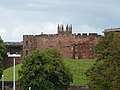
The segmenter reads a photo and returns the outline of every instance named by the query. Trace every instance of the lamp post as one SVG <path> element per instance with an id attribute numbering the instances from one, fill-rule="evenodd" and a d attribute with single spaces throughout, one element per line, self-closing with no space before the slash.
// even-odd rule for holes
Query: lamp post
<path id="1" fill-rule="evenodd" d="M 14 68 L 13 73 L 13 90 L 15 90 L 15 60 L 17 57 L 21 57 L 21 55 L 19 54 L 8 54 L 8 57 L 12 57 L 13 59 L 13 63 L 14 67 L 13 70 Z"/>
<path id="2" fill-rule="evenodd" d="M 29 87 L 29 90 L 31 90 L 31 87 Z"/>
<path id="3" fill-rule="evenodd" d="M 2 90 L 4 90 L 4 75 L 2 75 Z"/>

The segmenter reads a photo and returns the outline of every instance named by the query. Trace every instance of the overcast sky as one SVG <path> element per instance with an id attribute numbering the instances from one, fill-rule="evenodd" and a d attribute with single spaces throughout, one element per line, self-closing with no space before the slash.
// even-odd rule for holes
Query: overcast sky
<path id="1" fill-rule="evenodd" d="M 73 33 L 78 33 L 85 32 L 89 33 L 90 32 L 96 32 L 101 34 L 104 29 L 109 28 L 113 28 L 120 27 L 120 0 L 0 0 L 0 35 L 4 41 L 22 41 L 22 35 L 31 34 L 35 35 L 36 34 L 41 34 L 41 32 L 46 33 L 57 33 L 57 25 L 60 24 L 64 24 L 64 25 L 68 24 L 72 24 L 73 28 Z"/>

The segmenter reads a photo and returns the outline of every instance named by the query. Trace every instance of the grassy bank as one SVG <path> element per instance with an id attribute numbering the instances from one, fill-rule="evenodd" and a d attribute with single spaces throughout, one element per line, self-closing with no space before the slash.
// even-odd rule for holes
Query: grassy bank
<path id="1" fill-rule="evenodd" d="M 11 67 L 4 70 L 4 80 L 7 81 L 12 81 L 13 79 L 13 67 Z M 18 80 L 18 70 L 20 69 L 21 65 L 22 64 L 18 64 L 17 66 L 16 64 L 16 80 Z"/>
<path id="2" fill-rule="evenodd" d="M 92 66 L 95 61 L 96 60 L 78 60 L 68 59 L 64 59 L 64 62 L 66 66 L 68 66 L 73 75 L 73 83 L 71 84 L 76 84 L 85 85 L 88 81 L 88 80 L 84 73 L 85 73 L 87 69 L 88 69 Z M 13 79 L 13 67 L 11 67 L 5 70 L 4 71 L 4 80 L 7 81 L 12 81 Z M 22 64 L 18 64 L 17 66 L 16 64 L 16 80 L 18 80 L 18 70 L 20 69 L 21 65 Z"/>
<path id="3" fill-rule="evenodd" d="M 85 76 L 85 72 L 92 66 L 95 61 L 96 60 L 86 60 L 88 59 L 84 60 L 77 60 L 69 59 L 65 59 L 64 62 L 66 66 L 68 66 L 73 75 L 73 84 L 86 85 L 88 81 L 87 77 Z"/>

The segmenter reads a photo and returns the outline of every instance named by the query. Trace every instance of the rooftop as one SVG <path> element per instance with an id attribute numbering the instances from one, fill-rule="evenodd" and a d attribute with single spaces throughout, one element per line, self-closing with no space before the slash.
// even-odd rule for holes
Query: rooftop
<path id="1" fill-rule="evenodd" d="M 4 45 L 11 46 L 22 46 L 24 44 L 21 42 L 4 42 Z"/>
<path id="2" fill-rule="evenodd" d="M 112 32 L 110 31 L 115 32 L 120 32 L 120 28 L 112 28 L 108 29 L 105 29 L 104 32 Z"/>

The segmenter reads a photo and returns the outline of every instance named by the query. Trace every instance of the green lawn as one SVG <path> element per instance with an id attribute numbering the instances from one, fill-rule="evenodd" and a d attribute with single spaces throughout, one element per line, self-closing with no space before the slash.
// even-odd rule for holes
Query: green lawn
<path id="1" fill-rule="evenodd" d="M 88 81 L 84 73 L 85 73 L 87 69 L 88 69 L 92 66 L 95 61 L 96 60 L 77 60 L 69 59 L 65 59 L 64 62 L 66 66 L 68 66 L 71 71 L 73 75 L 73 84 L 78 84 L 85 85 Z M 11 67 L 5 70 L 4 71 L 4 80 L 7 81 L 12 81 L 13 79 L 13 67 Z M 22 64 L 18 64 L 17 66 L 16 64 L 16 80 L 18 80 L 18 70 L 20 69 L 21 65 Z"/>
<path id="2" fill-rule="evenodd" d="M 13 67 L 9 67 L 11 68 L 5 69 L 3 73 L 4 73 L 4 80 L 7 81 L 12 81 L 13 79 Z M 18 70 L 20 69 L 21 65 L 22 64 L 18 64 L 17 66 L 16 64 L 16 80 L 18 80 Z"/>
<path id="3" fill-rule="evenodd" d="M 85 75 L 86 70 L 88 70 L 93 64 L 94 62 L 95 64 L 95 60 L 86 60 L 88 59 L 84 60 L 77 60 L 69 59 L 65 59 L 64 61 L 66 66 L 68 66 L 71 71 L 73 75 L 73 84 L 86 85 L 88 81 L 87 77 Z"/>

